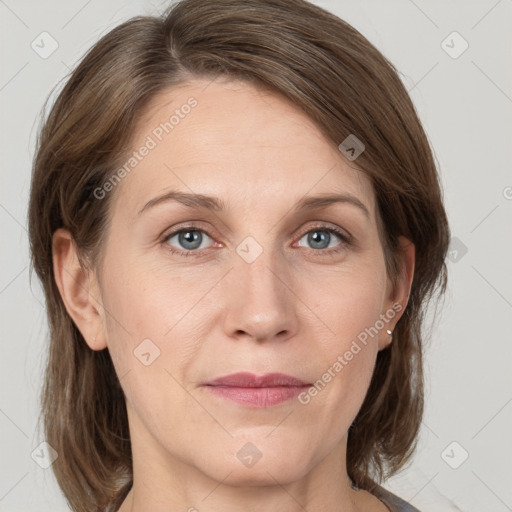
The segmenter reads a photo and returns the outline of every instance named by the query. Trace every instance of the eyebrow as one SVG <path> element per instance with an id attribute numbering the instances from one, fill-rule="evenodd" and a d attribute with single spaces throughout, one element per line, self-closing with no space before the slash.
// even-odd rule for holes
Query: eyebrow
<path id="1" fill-rule="evenodd" d="M 148 201 L 138 213 L 139 217 L 144 212 L 157 205 L 165 202 L 174 201 L 192 208 L 197 208 L 215 211 L 223 211 L 227 210 L 226 204 L 222 199 L 212 196 L 201 194 L 195 194 L 176 191 L 169 191 Z M 370 214 L 368 209 L 361 200 L 349 193 L 341 194 L 329 194 L 305 197 L 296 203 L 294 210 L 298 212 L 324 209 L 333 204 L 344 203 L 352 205 L 363 211 L 365 215 L 369 218 Z"/>

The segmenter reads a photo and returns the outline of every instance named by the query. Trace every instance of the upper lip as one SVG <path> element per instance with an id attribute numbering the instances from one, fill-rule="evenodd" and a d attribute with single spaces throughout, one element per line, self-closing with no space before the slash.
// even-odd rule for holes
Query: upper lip
<path id="1" fill-rule="evenodd" d="M 251 388 L 291 386 L 305 386 L 310 384 L 292 376 L 281 373 L 270 373 L 260 376 L 246 372 L 240 372 L 217 378 L 204 384 L 204 385 L 215 386 L 240 387 Z"/>

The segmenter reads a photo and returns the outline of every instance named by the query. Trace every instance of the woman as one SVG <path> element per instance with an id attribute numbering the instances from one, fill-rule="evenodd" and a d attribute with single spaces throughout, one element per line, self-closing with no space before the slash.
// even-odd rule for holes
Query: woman
<path id="1" fill-rule="evenodd" d="M 430 297 L 445 290 L 449 230 L 432 152 L 413 105 L 392 64 L 356 30 L 332 14 L 302 0 L 182 0 L 160 17 L 139 17 L 123 23 L 101 39 L 82 60 L 59 95 L 42 128 L 34 164 L 29 211 L 29 226 L 33 265 L 45 288 L 50 332 L 50 351 L 41 403 L 46 440 L 59 455 L 51 467 L 73 511 L 225 511 L 238 510 L 415 511 L 413 507 L 379 485 L 405 465 L 413 453 L 423 411 L 422 318 Z"/>

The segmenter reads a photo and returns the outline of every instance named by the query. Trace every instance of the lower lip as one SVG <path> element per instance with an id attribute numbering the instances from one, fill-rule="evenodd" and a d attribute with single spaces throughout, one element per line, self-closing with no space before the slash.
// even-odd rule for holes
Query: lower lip
<path id="1" fill-rule="evenodd" d="M 290 386 L 268 387 L 251 388 L 243 387 L 219 386 L 205 386 L 209 391 L 216 395 L 249 407 L 261 407 L 259 408 L 274 406 L 294 398 L 311 386 L 306 385 L 304 386 Z"/>

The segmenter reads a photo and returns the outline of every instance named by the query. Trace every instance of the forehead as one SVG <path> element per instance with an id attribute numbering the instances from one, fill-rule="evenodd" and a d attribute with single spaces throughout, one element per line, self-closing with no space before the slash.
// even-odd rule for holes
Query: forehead
<path id="1" fill-rule="evenodd" d="M 150 101 L 139 119 L 132 138 L 130 150 L 126 159 L 125 176 L 116 187 L 115 194 L 118 205 L 134 210 L 156 195 L 168 189 L 226 197 L 247 207 L 255 208 L 272 200 L 296 200 L 309 193 L 351 193 L 363 200 L 371 212 L 374 208 L 373 188 L 368 178 L 351 162 L 345 160 L 334 143 L 326 138 L 316 124 L 299 108 L 281 95 L 244 82 L 218 79 L 214 81 L 197 79 L 161 92 Z"/>

